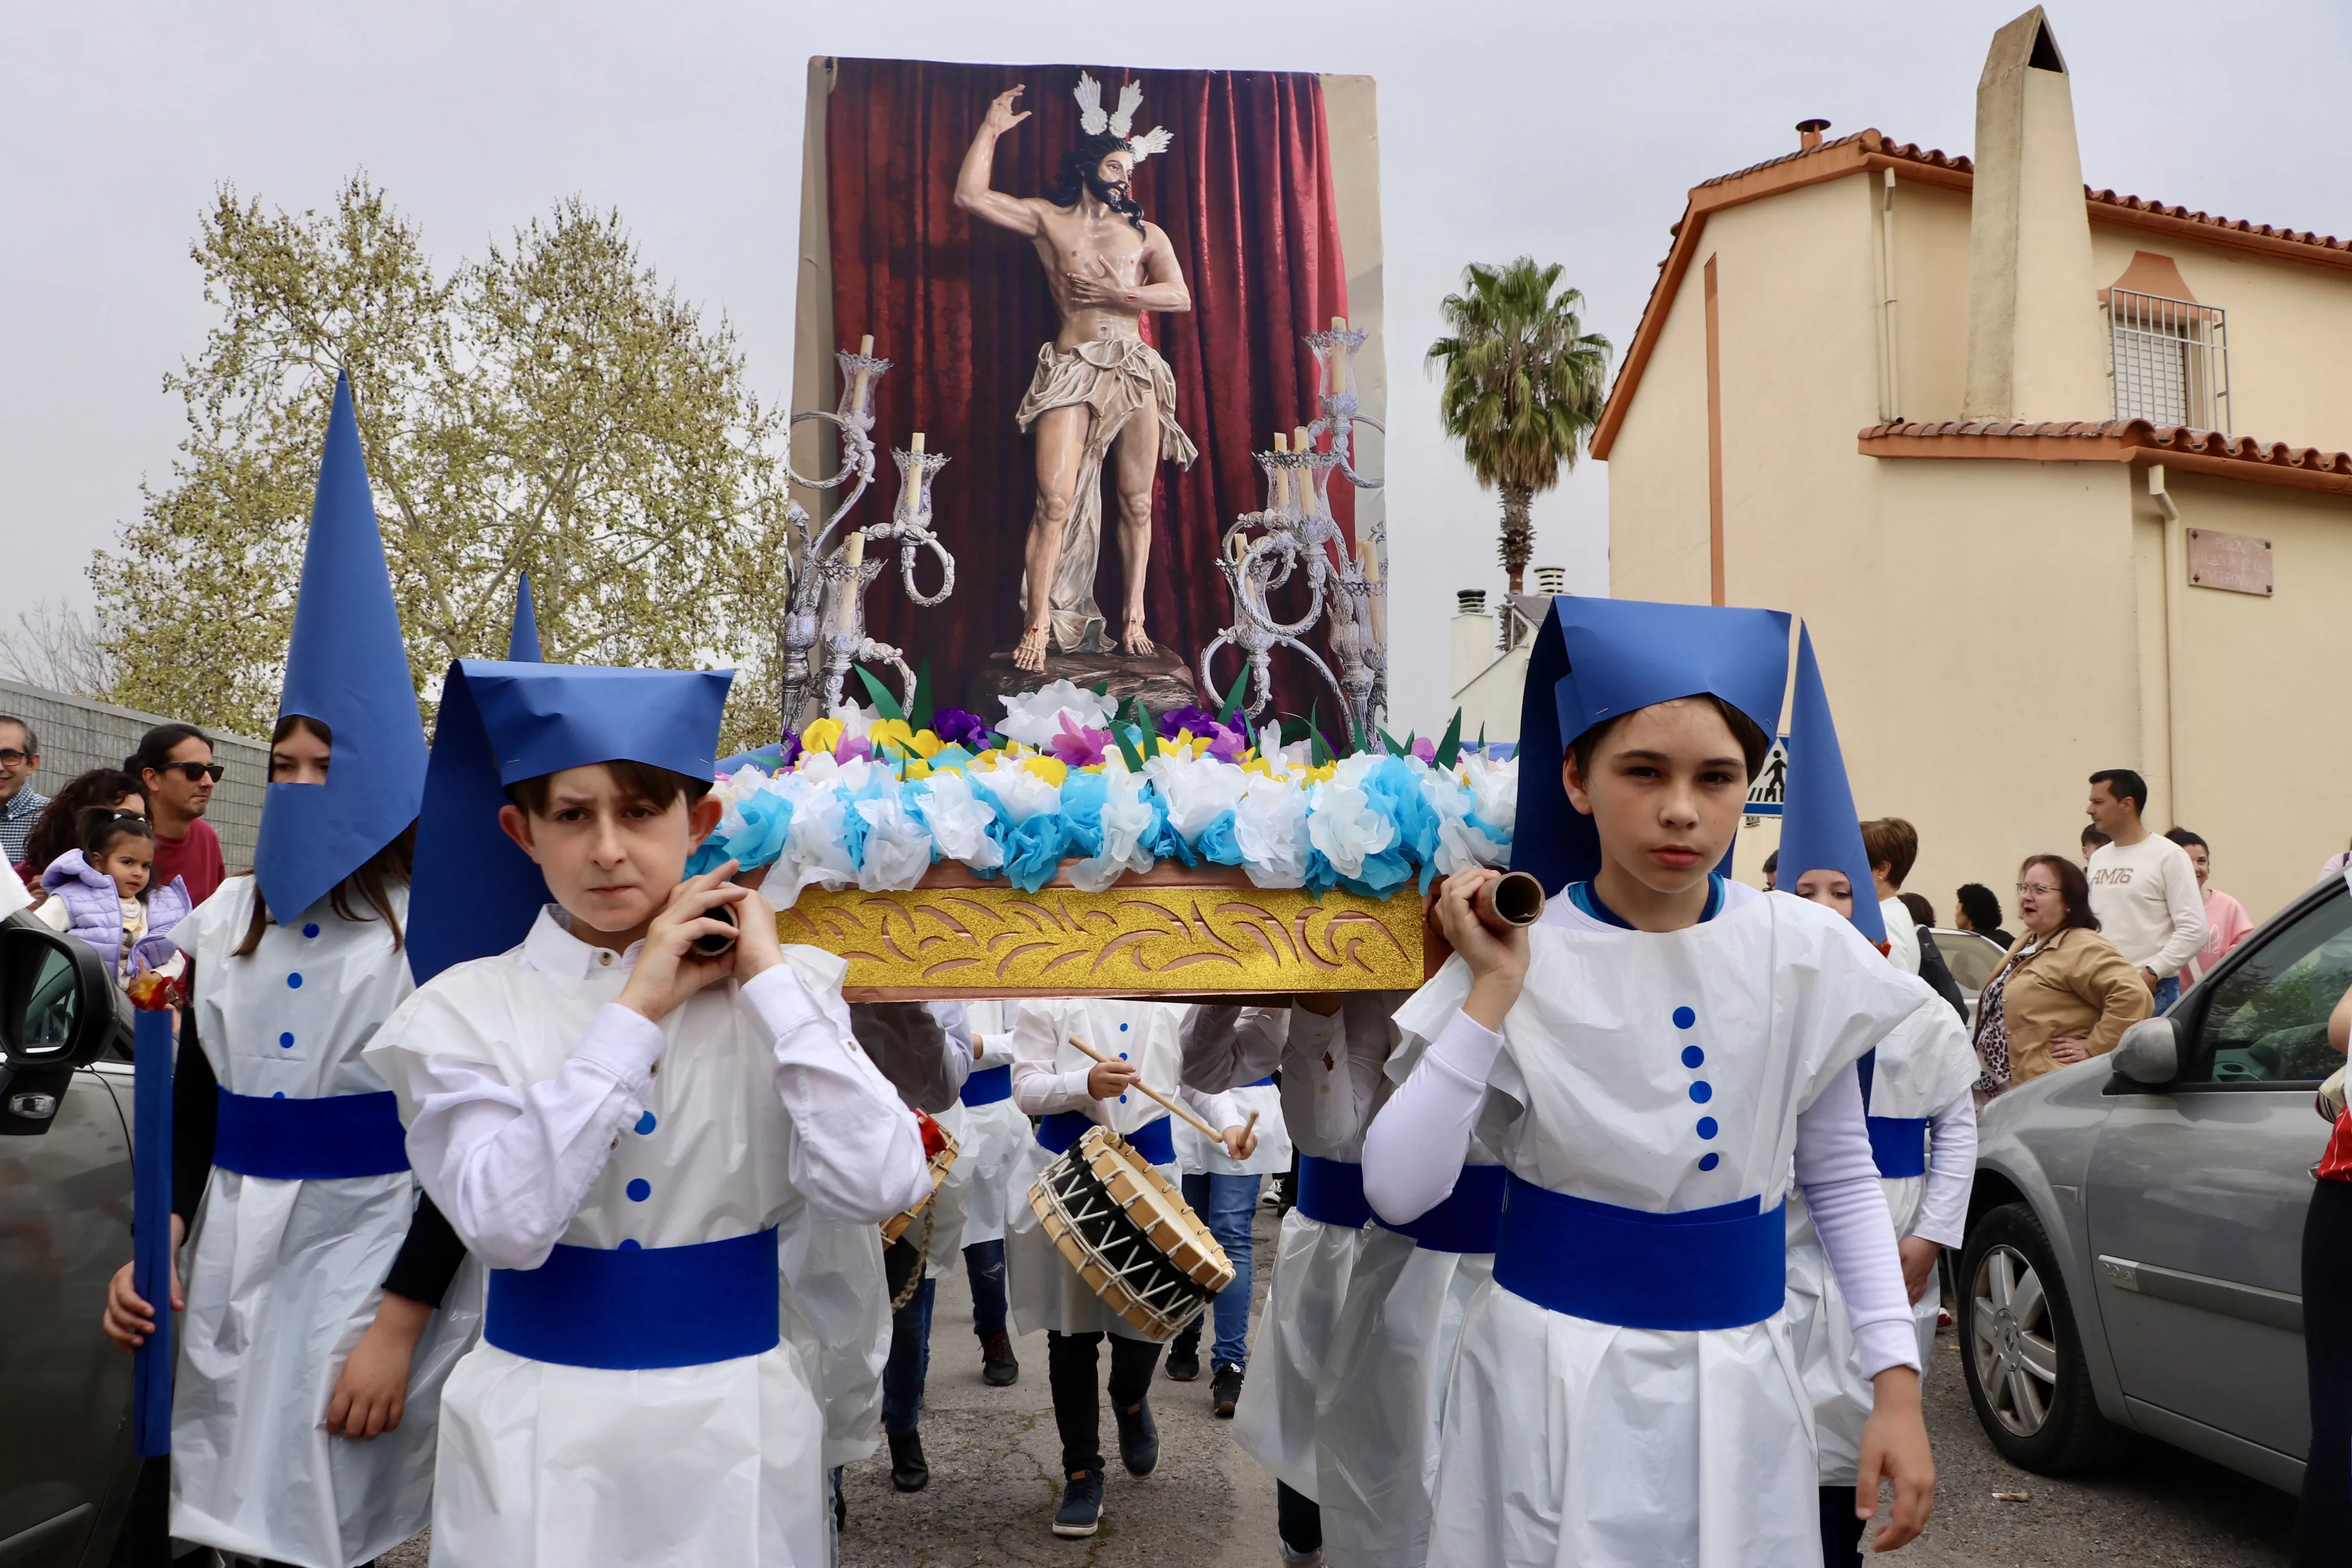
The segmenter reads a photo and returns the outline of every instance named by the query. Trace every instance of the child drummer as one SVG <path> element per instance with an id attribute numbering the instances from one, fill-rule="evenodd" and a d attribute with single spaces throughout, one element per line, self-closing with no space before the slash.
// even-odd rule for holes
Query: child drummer
<path id="1" fill-rule="evenodd" d="M 457 1365 L 445 1393 L 433 1510 L 434 1554 L 447 1563 L 562 1567 L 672 1562 L 730 1568 L 825 1562 L 831 1551 L 821 1449 L 824 1423 L 803 1356 L 782 1336 L 777 1222 L 803 1201 L 834 1218 L 870 1226 L 928 1195 L 930 1179 L 917 1121 L 854 1040 L 836 957 L 779 944 L 772 909 L 720 869 L 681 880 L 688 856 L 720 816 L 707 792 L 728 675 L 468 661 L 449 669 L 425 790 L 409 950 L 423 987 L 387 1021 L 365 1057 L 397 1094 L 417 1177 L 491 1275 L 482 1342 Z"/>
<path id="2" fill-rule="evenodd" d="M 1171 1114 L 1143 1090 L 1146 1086 L 1185 1106 L 1221 1133 L 1229 1156 L 1246 1161 L 1257 1142 L 1223 1089 L 1266 1069 L 1227 1059 L 1186 1063 L 1181 1038 L 1184 1006 L 1143 1001 L 1071 999 L 1024 1002 L 1013 1031 L 1012 1092 L 1019 1110 L 1042 1119 L 1026 1172 L 1033 1175 L 1098 1124 L 1124 1137 L 1174 1185 L 1178 1180 Z M 1047 1331 L 1049 1374 L 1066 1479 L 1064 1499 L 1052 1528 L 1058 1537 L 1091 1537 L 1098 1526 L 1104 1495 L 1104 1460 L 1099 1449 L 1098 1348 L 1107 1331 L 1111 1337 L 1110 1390 L 1123 1463 L 1132 1476 L 1149 1475 L 1157 1464 L 1158 1442 L 1147 1394 L 1162 1347 L 1139 1335 L 1096 1296 L 1055 1249 L 1034 1215 L 1024 1205 L 1007 1226 L 1007 1274 L 1013 1321 L 1019 1332 Z M 1079 1041 L 1102 1055 L 1099 1061 L 1076 1047 Z"/>

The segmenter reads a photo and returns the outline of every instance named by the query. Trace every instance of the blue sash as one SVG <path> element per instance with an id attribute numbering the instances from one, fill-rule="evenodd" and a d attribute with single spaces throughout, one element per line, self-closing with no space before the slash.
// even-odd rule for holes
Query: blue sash
<path id="1" fill-rule="evenodd" d="M 1931 1118 L 1899 1118 L 1871 1116 L 1865 1119 L 1874 1161 L 1882 1178 L 1916 1177 L 1925 1175 L 1928 1168 L 1927 1144 Z"/>
<path id="2" fill-rule="evenodd" d="M 1061 1111 L 1042 1118 L 1035 1131 L 1036 1142 L 1057 1155 L 1069 1150 L 1096 1122 L 1079 1111 Z M 1122 1135 L 1152 1166 L 1171 1165 L 1176 1161 L 1170 1117 L 1162 1116 L 1135 1131 Z"/>
<path id="3" fill-rule="evenodd" d="M 699 1365 L 761 1354 L 780 1343 L 777 1232 L 772 1228 L 724 1240 L 667 1247 L 609 1249 L 558 1244 L 541 1267 L 528 1270 L 490 1270 L 482 1337 L 488 1342 L 520 1357 L 549 1363 L 611 1370 L 640 1370 Z"/>
<path id="4" fill-rule="evenodd" d="M 1927 1172 L 1927 1139 L 1931 1119 L 1866 1116 L 1867 1131 L 1876 1169 L 1884 1179 L 1923 1176 Z M 1864 1110 L 1866 1114 L 1874 1085 L 1875 1047 L 1859 1058 L 1856 1064 Z"/>
<path id="5" fill-rule="evenodd" d="M 1001 1065 L 991 1068 L 976 1070 L 969 1075 L 960 1092 L 961 1102 L 969 1109 L 1003 1101 L 1012 1096 L 1010 1065 Z"/>
<path id="6" fill-rule="evenodd" d="M 1624 1208 L 1546 1189 L 1508 1175 L 1493 1268 L 1496 1284 L 1549 1310 L 1592 1321 L 1639 1329 L 1699 1331 L 1738 1327 L 1764 1321 L 1781 1309 L 1786 1287 L 1784 1205 L 1762 1213 L 1757 1196 L 1702 1210 L 1664 1214 Z"/>
<path id="7" fill-rule="evenodd" d="M 1295 1207 L 1312 1220 L 1341 1229 L 1361 1229 L 1373 1216 L 1363 1193 L 1360 1163 L 1304 1154 L 1300 1155 Z"/>
<path id="8" fill-rule="evenodd" d="M 261 1097 L 235 1094 L 220 1088 L 213 1163 L 247 1176 L 281 1180 L 348 1178 L 385 1174 L 409 1171 L 396 1096 L 391 1091 L 306 1098 Z"/>
<path id="9" fill-rule="evenodd" d="M 1270 1074 L 1246 1084 L 1235 1087 L 1252 1088 L 1276 1087 L 1276 1079 Z"/>
<path id="10" fill-rule="evenodd" d="M 1427 1250 L 1465 1254 L 1485 1254 L 1496 1251 L 1505 1191 L 1506 1168 L 1489 1164 L 1465 1164 L 1453 1190 L 1445 1199 L 1407 1225 L 1391 1226 L 1375 1214 L 1370 1217 L 1382 1227 L 1410 1237 Z"/>

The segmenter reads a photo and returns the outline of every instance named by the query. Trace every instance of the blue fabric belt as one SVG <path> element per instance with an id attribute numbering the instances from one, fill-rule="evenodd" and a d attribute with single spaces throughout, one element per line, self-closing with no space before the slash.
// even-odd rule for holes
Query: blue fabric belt
<path id="1" fill-rule="evenodd" d="M 1010 1065 L 1001 1065 L 991 1068 L 976 1070 L 969 1075 L 960 1093 L 961 1102 L 969 1109 L 1004 1101 L 1012 1096 Z"/>
<path id="2" fill-rule="evenodd" d="M 1373 1216 L 1363 1193 L 1361 1164 L 1356 1163 L 1301 1154 L 1295 1206 L 1312 1220 L 1346 1230 L 1361 1229 Z"/>
<path id="3" fill-rule="evenodd" d="M 1505 1191 L 1506 1170 L 1500 1165 L 1465 1164 L 1453 1190 L 1445 1199 L 1409 1224 L 1392 1226 L 1374 1214 L 1373 1222 L 1414 1240 L 1418 1246 L 1430 1251 L 1483 1255 L 1496 1251 Z"/>
<path id="4" fill-rule="evenodd" d="M 1237 1087 L 1253 1089 L 1276 1086 L 1276 1079 L 1270 1074 L 1263 1078 Z"/>
<path id="5" fill-rule="evenodd" d="M 1593 1321 L 1639 1329 L 1701 1331 L 1760 1322 L 1780 1310 L 1786 1288 L 1784 1205 L 1764 1213 L 1756 1196 L 1706 1209 L 1664 1214 L 1620 1207 L 1546 1189 L 1508 1175 L 1493 1270 L 1496 1284 L 1546 1309 Z"/>
<path id="6" fill-rule="evenodd" d="M 1927 1173 L 1927 1142 L 1931 1118 L 1901 1118 L 1869 1116 L 1865 1120 L 1874 1160 L 1882 1178 L 1918 1177 Z"/>
<path id="7" fill-rule="evenodd" d="M 639 1370 L 700 1365 L 761 1354 L 780 1343 L 777 1233 L 772 1228 L 724 1240 L 667 1247 L 609 1249 L 558 1244 L 544 1265 L 532 1270 L 490 1270 L 483 1332 L 486 1342 L 519 1356 L 543 1363 L 609 1370 Z"/>
<path id="8" fill-rule="evenodd" d="M 1097 1123 L 1078 1111 L 1063 1111 L 1042 1117 L 1035 1133 L 1037 1142 L 1056 1155 L 1066 1152 Z M 1162 1116 L 1137 1130 L 1121 1135 L 1152 1165 L 1170 1165 L 1176 1160 L 1170 1117 Z"/>
<path id="9" fill-rule="evenodd" d="M 217 1167 L 248 1176 L 280 1180 L 351 1178 L 409 1171 L 396 1096 L 391 1091 L 303 1098 L 243 1096 L 220 1089 L 213 1162 Z"/>

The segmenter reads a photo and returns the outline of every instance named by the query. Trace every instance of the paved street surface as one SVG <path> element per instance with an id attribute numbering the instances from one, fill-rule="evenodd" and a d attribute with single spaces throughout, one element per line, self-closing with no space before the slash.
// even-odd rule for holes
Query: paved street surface
<path id="1" fill-rule="evenodd" d="M 847 1469 L 848 1526 L 840 1552 L 843 1568 L 979 1568 L 984 1564 L 1083 1564 L 1089 1568 L 1276 1568 L 1272 1482 L 1230 1442 L 1230 1425 L 1209 1415 L 1207 1384 L 1156 1381 L 1152 1400 L 1162 1443 L 1158 1472 L 1139 1481 L 1119 1469 L 1107 1401 L 1103 1432 L 1112 1473 L 1101 1533 L 1088 1542 L 1055 1540 L 1048 1528 L 1061 1486 L 1042 1333 L 1016 1342 L 1023 1377 L 1005 1390 L 982 1384 L 962 1270 L 955 1268 L 939 1280 L 929 1394 L 922 1428 L 934 1479 L 926 1492 L 904 1497 L 890 1489 L 886 1453 Z M 1949 1331 L 1940 1340 L 1927 1387 L 1927 1413 L 1939 1470 L 1939 1506 L 1927 1536 L 1887 1562 L 1901 1568 L 2282 1568 L 2291 1561 L 2294 1500 L 2213 1465 L 2152 1443 L 2136 1444 L 2120 1465 L 2104 1475 L 2059 1480 L 2014 1470 L 2000 1458 L 1977 1426 Z M 424 1568 L 422 1542 L 383 1558 L 383 1568 Z M 1272 1257 L 1274 1211 L 1260 1209 L 1257 1256 Z M 2028 1502 L 1995 1501 L 1994 1492 L 2025 1492 Z M 1261 1305 L 1267 1281 L 1262 1268 L 1256 1281 Z"/>

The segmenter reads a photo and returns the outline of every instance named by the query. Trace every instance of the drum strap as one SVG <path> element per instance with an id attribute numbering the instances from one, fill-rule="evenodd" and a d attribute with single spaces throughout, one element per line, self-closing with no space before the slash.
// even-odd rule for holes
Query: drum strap
<path id="1" fill-rule="evenodd" d="M 1055 1154 L 1064 1153 L 1097 1123 L 1079 1111 L 1063 1111 L 1041 1118 L 1034 1135 L 1038 1143 Z M 1175 1156 L 1171 1118 L 1162 1116 L 1139 1129 L 1121 1135 L 1150 1165 L 1162 1166 L 1174 1163 Z"/>
<path id="2" fill-rule="evenodd" d="M 1467 1254 L 1491 1254 L 1496 1247 L 1507 1173 L 1500 1164 L 1465 1164 L 1449 1196 L 1409 1224 L 1391 1226 L 1373 1214 L 1374 1223 L 1412 1238 L 1420 1247 L 1432 1251 Z"/>
<path id="3" fill-rule="evenodd" d="M 352 1178 L 409 1171 L 396 1096 L 392 1091 L 308 1098 L 262 1097 L 234 1094 L 219 1089 L 214 1163 L 223 1169 L 253 1177 L 285 1180 Z"/>
<path id="4" fill-rule="evenodd" d="M 1705 1209 L 1663 1214 L 1621 1207 L 1546 1189 L 1507 1174 L 1493 1270 L 1496 1284 L 1549 1310 L 1591 1321 L 1641 1329 L 1702 1331 L 1761 1322 L 1780 1310 L 1786 1289 L 1784 1204 L 1764 1212 L 1757 1196 Z"/>
<path id="5" fill-rule="evenodd" d="M 678 1247 L 603 1248 L 558 1244 L 543 1265 L 530 1270 L 492 1269 L 488 1277 L 483 1339 L 516 1355 L 548 1363 L 611 1370 L 643 1370 L 706 1364 L 763 1353 L 780 1342 L 780 1283 L 776 1230 L 772 1227 L 744 1236 Z"/>

